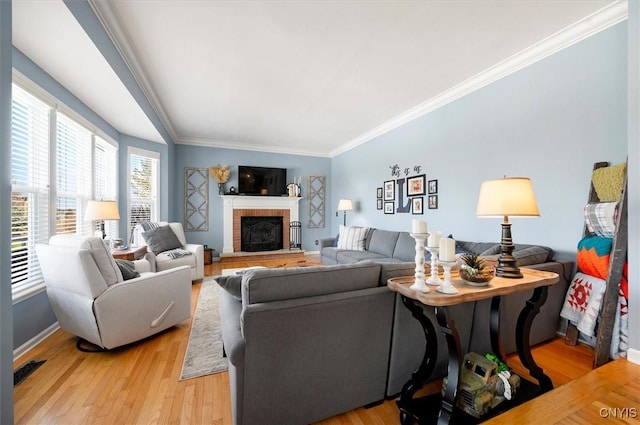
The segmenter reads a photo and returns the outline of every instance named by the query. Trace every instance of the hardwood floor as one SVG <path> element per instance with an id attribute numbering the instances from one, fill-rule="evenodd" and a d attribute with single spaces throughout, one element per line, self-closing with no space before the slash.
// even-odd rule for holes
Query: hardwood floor
<path id="1" fill-rule="evenodd" d="M 201 424 L 232 425 L 227 372 L 182 381 L 178 381 L 191 324 L 187 322 L 141 342 L 106 353 L 87 353 L 76 350 L 74 336 L 59 330 L 41 344 L 14 362 L 14 369 L 30 360 L 47 360 L 42 366 L 15 388 L 15 424 Z M 619 359 L 591 373 L 592 354 L 589 348 L 582 346 L 568 346 L 560 339 L 533 348 L 536 360 L 553 380 L 556 390 L 497 418 L 493 423 L 593 423 L 601 407 L 640 408 L 640 366 Z M 369 409 L 360 408 L 322 421 L 321 425 L 367 424 L 398 424 L 399 418 L 395 401 L 390 400 Z M 282 266 L 282 260 L 266 260 L 234 263 L 232 267 L 259 265 L 273 267 Z M 214 263 L 205 270 L 207 276 L 221 273 L 220 263 Z M 194 311 L 201 284 L 192 285 L 192 311 Z M 438 391 L 438 382 L 422 389 L 423 393 Z M 515 361 L 509 361 L 517 373 L 524 374 Z M 639 413 L 636 409 L 636 419 L 628 418 L 626 423 L 637 423 Z"/>

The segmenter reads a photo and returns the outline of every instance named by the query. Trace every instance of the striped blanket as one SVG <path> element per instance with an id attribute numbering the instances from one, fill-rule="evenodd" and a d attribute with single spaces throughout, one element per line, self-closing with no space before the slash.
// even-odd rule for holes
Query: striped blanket
<path id="1" fill-rule="evenodd" d="M 161 255 L 167 255 L 171 258 L 174 259 L 190 255 L 192 255 L 192 252 L 179 248 L 174 249 L 162 252 Z M 142 228 L 144 232 L 164 226 L 168 226 L 168 225 L 155 222 L 144 221 L 139 223 Z"/>

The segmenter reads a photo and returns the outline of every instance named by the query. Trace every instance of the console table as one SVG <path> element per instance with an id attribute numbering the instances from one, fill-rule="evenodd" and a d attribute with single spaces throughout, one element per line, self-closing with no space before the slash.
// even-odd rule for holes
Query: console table
<path id="1" fill-rule="evenodd" d="M 409 288 L 415 280 L 413 276 L 388 279 L 388 288 L 401 294 L 403 303 L 423 327 L 426 343 L 426 352 L 421 364 L 408 382 L 403 387 L 400 398 L 397 403 L 400 410 L 400 422 L 404 425 L 415 423 L 426 424 L 456 424 L 477 423 L 554 388 L 551 380 L 535 362 L 530 351 L 529 337 L 532 321 L 546 300 L 548 287 L 558 282 L 559 276 L 555 273 L 522 268 L 523 278 L 511 279 L 496 277 L 485 287 L 476 287 L 467 285 L 452 272 L 453 283 L 460 293 L 453 295 L 443 294 L 435 291 L 435 287 L 431 287 L 429 293 L 420 293 Z M 504 362 L 505 357 L 499 339 L 499 309 L 502 296 L 521 291 L 533 289 L 533 295 L 526 303 L 518 318 L 516 329 L 516 343 L 519 356 L 523 364 L 538 383 L 532 383 L 521 377 L 521 384 L 514 400 L 503 402 L 491 413 L 479 419 L 474 418 L 456 407 L 455 400 L 458 386 L 461 361 L 464 356 L 461 352 L 459 335 L 454 322 L 449 315 L 448 306 L 487 299 L 491 299 L 490 326 L 490 335 L 492 351 Z M 448 382 L 444 395 L 434 394 L 415 399 L 414 395 L 423 385 L 435 366 L 437 354 L 437 338 L 435 326 L 424 313 L 421 305 L 426 305 L 434 308 L 439 328 L 446 338 L 449 353 L 448 374 Z"/>

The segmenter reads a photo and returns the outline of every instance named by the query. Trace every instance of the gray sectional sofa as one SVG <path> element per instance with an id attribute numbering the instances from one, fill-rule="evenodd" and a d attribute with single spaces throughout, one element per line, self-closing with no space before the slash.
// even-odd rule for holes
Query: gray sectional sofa
<path id="1" fill-rule="evenodd" d="M 350 410 L 396 396 L 424 357 L 425 343 L 422 328 L 402 303 L 400 296 L 386 287 L 387 278 L 413 275 L 414 241 L 407 233 L 374 229 L 367 235 L 366 251 L 348 252 L 336 249 L 332 240 L 322 240 L 321 259 L 328 266 L 251 270 L 230 280 L 221 280 L 220 309 L 224 346 L 229 359 L 229 377 L 234 424 L 307 424 Z M 554 252 L 546 248 L 517 246 L 516 254 L 526 262 L 539 261 L 526 267 L 557 272 L 561 282 L 551 287 L 548 299 L 534 322 L 531 332 L 531 343 L 536 344 L 555 336 L 559 320 L 559 313 L 573 268 L 573 263 L 550 260 Z M 489 352 L 488 313 L 489 301 L 453 306 L 450 310 L 459 331 L 462 351 Z M 507 353 L 515 351 L 514 329 L 517 316 L 530 294 L 524 293 L 507 297 L 501 304 L 501 337 Z M 446 375 L 448 355 L 444 335 L 437 336 L 438 358 L 432 380 Z M 496 244 L 464 242 L 459 247 L 492 255 Z M 425 313 L 435 322 L 432 309 L 425 307 Z"/>

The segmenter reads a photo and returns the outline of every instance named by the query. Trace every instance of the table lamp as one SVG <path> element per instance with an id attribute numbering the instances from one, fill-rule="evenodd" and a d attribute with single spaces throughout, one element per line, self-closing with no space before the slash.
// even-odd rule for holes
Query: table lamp
<path id="1" fill-rule="evenodd" d="M 353 209 L 352 201 L 349 199 L 340 199 L 338 205 L 337 210 L 339 211 L 343 211 L 343 217 L 344 215 L 343 221 L 343 225 L 346 226 L 346 212 L 348 211 L 352 211 Z"/>
<path id="2" fill-rule="evenodd" d="M 89 200 L 87 206 L 85 216 L 85 220 L 90 221 L 100 221 L 100 231 L 101 229 L 103 240 L 106 236 L 105 227 L 105 220 L 119 220 L 120 218 L 116 202 L 114 201 L 103 201 Z"/>
<path id="3" fill-rule="evenodd" d="M 512 241 L 510 217 L 539 217 L 539 212 L 530 178 L 523 177 L 505 177 L 500 179 L 486 181 L 482 183 L 477 206 L 477 217 L 503 217 L 500 249 L 501 253 L 498 259 L 498 264 L 496 268 L 496 276 L 508 278 L 519 278 L 523 276 L 517 265 L 517 261 L 513 256 L 514 245 Z"/>

